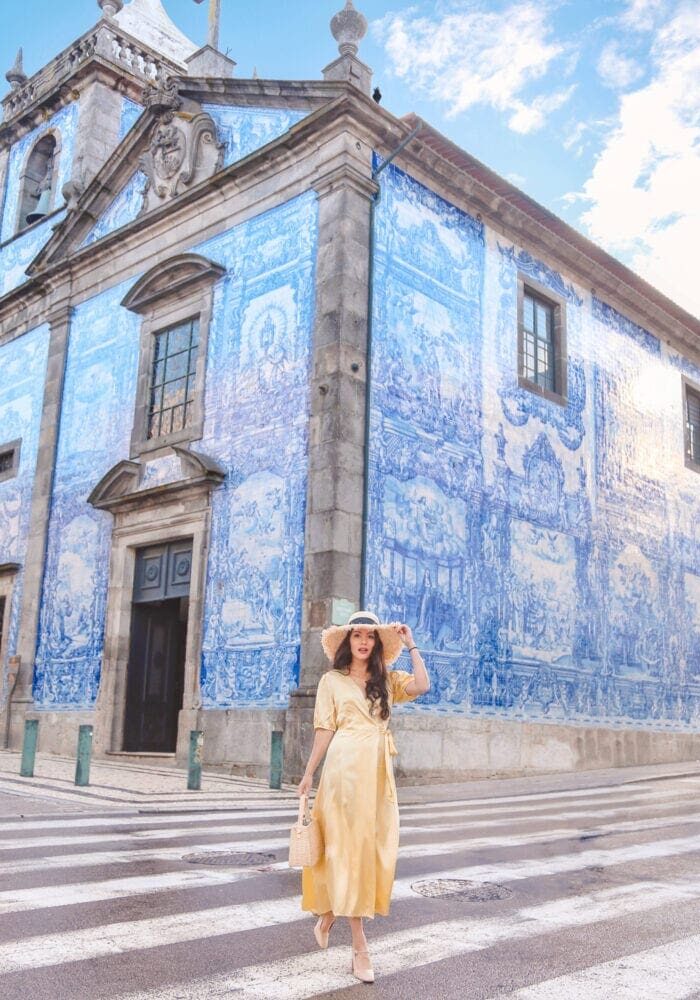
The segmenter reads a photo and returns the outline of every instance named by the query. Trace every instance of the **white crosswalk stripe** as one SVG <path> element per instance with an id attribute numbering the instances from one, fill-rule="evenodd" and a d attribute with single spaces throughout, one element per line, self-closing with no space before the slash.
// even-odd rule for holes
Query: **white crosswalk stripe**
<path id="1" fill-rule="evenodd" d="M 310 946 L 311 918 L 299 908 L 299 873 L 290 873 L 284 858 L 297 803 L 261 794 L 255 805 L 187 812 L 76 815 L 0 822 L 0 922 L 38 915 L 40 922 L 16 939 L 0 938 L 0 997 L 4 975 L 20 976 L 29 984 L 42 968 L 54 978 L 75 973 L 75 962 L 109 962 L 112 956 L 142 956 L 151 949 L 214 948 L 218 942 L 246 935 L 260 941 L 258 956 L 266 959 L 201 978 L 189 975 L 187 963 L 173 959 L 174 983 L 118 990 L 124 1000 L 202 1000 L 233 995 L 242 1000 L 301 1000 L 353 986 L 347 945 L 319 952 Z M 456 961 L 472 952 L 506 949 L 514 942 L 548 937 L 577 928 L 586 934 L 606 920 L 615 924 L 640 914 L 700 907 L 700 876 L 696 875 L 700 841 L 700 806 L 690 777 L 662 787 L 640 784 L 411 805 L 401 808 L 401 845 L 392 912 L 407 913 L 407 929 L 386 933 L 378 920 L 369 935 L 376 974 L 385 984 L 432 963 Z M 689 997 L 700 989 L 700 938 L 691 935 L 614 957 L 592 954 L 590 962 L 511 990 L 517 1000 Z M 499 904 L 498 915 L 435 918 L 435 910 L 426 910 L 419 883 L 444 883 L 447 879 L 511 887 L 512 896 Z M 188 854 L 229 852 L 272 854 L 276 860 L 253 867 L 189 865 Z M 578 893 L 565 876 L 613 871 L 615 885 Z M 299 940 L 297 953 L 277 961 L 267 960 L 274 950 L 269 944 L 284 927 Z M 546 901 L 524 906 L 532 891 Z M 599 847 L 588 841 L 612 837 Z M 527 879 L 532 889 L 517 889 Z"/>
<path id="2" fill-rule="evenodd" d="M 630 913 L 663 905 L 677 904 L 700 896 L 700 880 L 682 886 L 650 882 L 640 883 L 581 896 L 564 898 L 540 906 L 525 908 L 499 920 L 456 920 L 439 922 L 422 928 L 420 935 L 413 929 L 385 935 L 373 940 L 372 947 L 373 963 L 377 974 L 384 976 L 466 954 L 491 947 L 501 942 L 526 938 L 601 921 L 618 919 Z M 240 1000 L 299 1000 L 350 986 L 355 982 L 347 971 L 347 949 L 331 948 L 322 957 L 316 953 L 300 956 L 296 959 L 250 966 L 211 981 L 194 983 L 185 989 L 151 991 L 147 994 L 129 994 L 129 1000 L 196 1000 L 235 995 Z"/>
<path id="3" fill-rule="evenodd" d="M 288 836 L 283 838 L 249 840 L 227 837 L 225 844 L 197 843 L 171 848 L 112 851 L 50 856 L 23 861 L 12 861 L 2 864 L 2 871 L 5 875 L 34 871 L 40 863 L 42 870 L 115 865 L 141 861 L 174 861 L 194 853 L 231 851 L 242 852 L 285 852 L 288 845 Z M 400 849 L 400 859 L 431 857 L 469 850 L 479 850 L 503 847 L 510 848 L 528 845 L 545 844 L 574 837 L 597 838 L 614 834 L 653 831 L 678 825 L 678 820 L 659 819 L 645 822 L 631 821 L 609 824 L 587 829 L 561 827 L 535 833 L 494 837 L 461 838 L 445 841 L 431 841 L 427 843 L 403 843 Z M 700 825 L 700 813 L 684 814 L 683 825 Z M 0 892 L 0 913 L 4 911 L 6 895 Z M 423 834 L 429 827 L 406 828 L 415 835 L 416 830 Z M 285 866 L 284 862 L 279 865 L 266 865 L 266 871 Z M 253 871 L 239 874 L 236 880 L 257 873 Z M 187 836 L 186 828 L 176 831 L 179 836 Z"/>
<path id="4" fill-rule="evenodd" d="M 693 936 L 625 957 L 596 965 L 509 994 L 500 1000 L 580 1000 L 583 996 L 588 1000 L 639 1000 L 643 997 L 659 997 L 665 1000 L 683 1000 L 695 990 L 700 990 L 700 936 Z"/>

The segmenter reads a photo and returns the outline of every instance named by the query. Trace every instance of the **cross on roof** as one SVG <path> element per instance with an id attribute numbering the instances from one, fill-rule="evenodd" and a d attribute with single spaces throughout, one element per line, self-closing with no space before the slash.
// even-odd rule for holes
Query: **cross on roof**
<path id="1" fill-rule="evenodd" d="M 207 44 L 218 51 L 219 47 L 220 14 L 221 10 L 221 0 L 209 0 L 208 29 L 208 33 Z M 201 4 L 205 0 L 195 0 L 195 2 Z"/>

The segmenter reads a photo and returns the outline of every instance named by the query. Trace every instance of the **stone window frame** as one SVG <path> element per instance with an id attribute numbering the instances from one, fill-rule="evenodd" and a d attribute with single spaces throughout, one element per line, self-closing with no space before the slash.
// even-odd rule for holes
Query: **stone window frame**
<path id="1" fill-rule="evenodd" d="M 0 469 L 0 483 L 14 478 L 18 475 L 20 460 L 22 439 L 20 438 L 0 445 L 0 454 L 4 454 L 11 451 L 13 455 L 11 467 L 3 471 Z"/>
<path id="2" fill-rule="evenodd" d="M 693 395 L 700 401 L 700 385 L 694 382 L 685 376 L 681 376 L 682 390 L 682 410 L 684 453 L 684 460 L 686 468 L 700 474 L 700 460 L 693 459 L 690 454 L 690 445 L 688 429 L 687 412 L 687 402 L 689 393 Z"/>
<path id="3" fill-rule="evenodd" d="M 60 163 L 62 152 L 62 135 L 60 129 L 50 128 L 41 134 L 30 147 L 24 160 L 18 180 L 18 189 L 15 220 L 13 237 L 20 235 L 45 221 L 48 216 L 57 210 L 59 193 L 56 189 L 59 176 Z M 30 224 L 22 222 L 26 185 L 30 179 L 28 175 L 31 159 L 38 145 L 49 136 L 54 139 L 54 146 L 49 210 L 45 217 Z"/>
<path id="4" fill-rule="evenodd" d="M 196 254 L 183 254 L 165 261 L 150 270 L 135 284 L 122 301 L 122 306 L 141 316 L 140 346 L 134 419 L 131 438 L 130 458 L 202 439 L 204 424 L 204 388 L 209 330 L 212 316 L 214 285 L 226 273 L 225 268 Z M 154 439 L 147 438 L 150 387 L 154 356 L 155 335 L 194 318 L 199 322 L 199 341 L 195 373 L 194 396 L 191 406 L 192 419 L 189 426 Z"/>
<path id="5" fill-rule="evenodd" d="M 20 566 L 15 563 L 0 564 L 0 598 L 4 598 L 4 619 L 0 624 L 0 671 L 6 658 L 7 646 L 9 638 L 10 620 L 15 582 Z"/>
<path id="6" fill-rule="evenodd" d="M 518 357 L 518 386 L 561 406 L 568 405 L 567 348 L 567 332 L 566 299 L 527 275 L 517 273 L 517 335 Z M 524 297 L 527 292 L 553 309 L 554 382 L 555 388 L 554 392 L 537 384 L 525 375 Z"/>

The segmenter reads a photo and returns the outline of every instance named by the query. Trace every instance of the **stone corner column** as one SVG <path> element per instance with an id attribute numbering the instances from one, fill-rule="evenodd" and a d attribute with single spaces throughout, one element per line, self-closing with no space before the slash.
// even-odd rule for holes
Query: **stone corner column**
<path id="1" fill-rule="evenodd" d="M 17 652 L 20 664 L 16 685 L 9 709 L 9 746 L 16 749 L 20 744 L 24 720 L 33 707 L 33 694 L 32 689 L 49 522 L 59 428 L 63 385 L 68 342 L 71 310 L 66 302 L 50 311 L 48 318 L 50 329 L 48 356 L 40 425 L 39 442 L 30 511 L 29 530 L 23 570 L 22 597 Z"/>
<path id="2" fill-rule="evenodd" d="M 348 156 L 315 184 L 319 202 L 315 311 L 310 392 L 309 458 L 306 517 L 300 677 L 299 688 L 291 694 L 285 729 L 285 781 L 300 780 L 313 740 L 313 709 L 317 681 L 328 666 L 320 644 L 320 631 L 335 619 L 344 621 L 359 606 L 361 578 L 366 376 L 368 321 L 369 243 L 372 199 L 378 188 L 371 178 L 370 161 Z"/>

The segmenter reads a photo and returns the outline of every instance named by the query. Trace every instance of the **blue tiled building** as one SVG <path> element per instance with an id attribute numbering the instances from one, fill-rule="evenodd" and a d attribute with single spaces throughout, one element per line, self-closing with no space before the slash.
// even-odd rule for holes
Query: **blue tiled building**
<path id="1" fill-rule="evenodd" d="M 156 0 L 130 0 L 29 80 L 15 66 L 0 133 L 0 547 L 1 707 L 9 742 L 17 746 L 25 718 L 39 718 L 42 747 L 72 753 L 79 723 L 93 723 L 98 753 L 184 754 L 191 729 L 205 730 L 205 760 L 261 775 L 266 770 L 271 729 L 284 729 L 287 776 L 295 776 L 309 743 L 314 686 L 324 667 L 318 636 L 322 627 L 362 605 L 410 624 L 431 671 L 431 691 L 396 715 L 403 773 L 409 777 L 508 774 L 689 758 L 700 745 L 700 323 L 413 115 L 401 121 L 370 99 L 371 72 L 356 55 L 364 21 L 349 5 L 344 14 L 355 41 L 313 81 L 235 80 L 230 59 L 186 40 Z"/>

